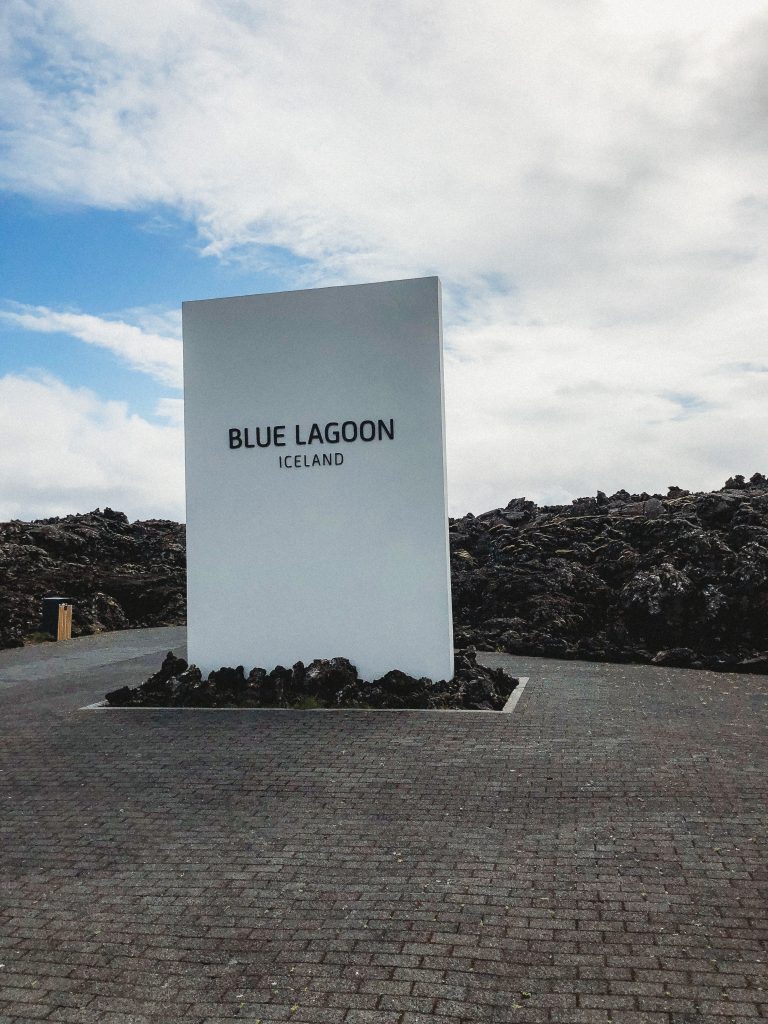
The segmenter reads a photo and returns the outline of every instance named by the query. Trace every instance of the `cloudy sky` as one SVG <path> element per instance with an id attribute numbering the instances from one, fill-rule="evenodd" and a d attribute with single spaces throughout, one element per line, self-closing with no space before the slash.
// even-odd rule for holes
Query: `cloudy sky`
<path id="1" fill-rule="evenodd" d="M 0 27 L 0 519 L 46 516 L 110 505 L 136 517 L 184 518 L 180 303 L 187 299 L 438 274 L 444 283 L 449 494 L 452 514 L 481 511 L 522 495 L 549 503 L 602 491 L 719 487 L 730 474 L 768 470 L 768 164 L 768 0 L 488 0 L 474 4 L 451 0 L 2 0 Z"/>

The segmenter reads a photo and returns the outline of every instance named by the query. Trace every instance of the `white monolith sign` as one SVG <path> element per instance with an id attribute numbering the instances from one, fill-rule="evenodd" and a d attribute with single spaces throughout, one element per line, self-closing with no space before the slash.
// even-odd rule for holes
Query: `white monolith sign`
<path id="1" fill-rule="evenodd" d="M 440 283 L 430 278 L 187 302 L 183 304 L 188 568 L 188 657 L 205 671 L 225 665 L 272 667 L 337 656 L 350 658 L 363 678 L 373 679 L 394 668 L 435 679 L 453 676 L 453 656 L 445 476 Z"/>

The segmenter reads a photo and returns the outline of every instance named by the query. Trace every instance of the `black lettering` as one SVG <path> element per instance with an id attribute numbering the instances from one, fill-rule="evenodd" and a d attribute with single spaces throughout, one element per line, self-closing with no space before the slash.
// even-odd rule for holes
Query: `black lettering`
<path id="1" fill-rule="evenodd" d="M 283 457 L 281 456 L 279 456 L 279 464 L 282 469 L 283 466 Z"/>
<path id="2" fill-rule="evenodd" d="M 256 427 L 256 443 L 261 448 L 265 448 L 270 446 L 272 442 L 272 428 L 268 427 L 264 428 Z M 264 440 L 262 440 L 262 428 L 266 431 Z"/>
<path id="3" fill-rule="evenodd" d="M 342 453 L 334 453 L 334 461 L 335 465 L 341 465 L 344 461 Z"/>
<path id="4" fill-rule="evenodd" d="M 323 438 L 319 427 L 317 423 L 313 423 L 310 431 L 307 444 L 311 444 L 315 441 L 320 441 L 318 442 L 323 443 Z"/>
<path id="5" fill-rule="evenodd" d="M 322 465 L 332 465 L 332 458 L 331 454 L 325 454 L 325 452 L 322 456 Z"/>
<path id="6" fill-rule="evenodd" d="M 360 423 L 360 437 L 362 441 L 367 442 L 373 441 L 376 436 L 376 425 L 370 420 L 365 420 Z"/>
<path id="7" fill-rule="evenodd" d="M 242 447 L 242 437 L 240 429 L 236 428 L 229 428 L 229 449 L 237 449 Z"/>
<path id="8" fill-rule="evenodd" d="M 341 431 L 343 440 L 347 442 L 352 442 L 356 440 L 358 435 L 358 431 L 357 424 L 353 421 L 345 421 L 342 425 Z"/>
<path id="9" fill-rule="evenodd" d="M 284 425 L 274 427 L 274 442 L 275 446 L 286 446 L 285 437 L 285 429 L 286 429 Z"/>
<path id="10" fill-rule="evenodd" d="M 253 448 L 256 446 L 249 441 L 249 432 L 248 428 L 244 428 L 245 448 Z"/>
<path id="11" fill-rule="evenodd" d="M 329 443 L 338 443 L 340 436 L 337 422 L 333 421 L 326 424 L 325 429 L 325 441 Z"/>
<path id="12" fill-rule="evenodd" d="M 321 465 L 321 460 L 320 456 L 316 454 L 313 458 L 312 463 L 312 467 Z"/>
<path id="13" fill-rule="evenodd" d="M 380 441 L 385 433 L 389 439 L 394 439 L 394 420 L 390 418 L 388 428 L 385 421 L 379 418 L 378 423 L 378 434 Z"/>
<path id="14" fill-rule="evenodd" d="M 304 445 L 307 443 L 301 440 L 301 430 L 300 425 L 297 424 L 295 427 L 295 436 L 297 445 Z"/>

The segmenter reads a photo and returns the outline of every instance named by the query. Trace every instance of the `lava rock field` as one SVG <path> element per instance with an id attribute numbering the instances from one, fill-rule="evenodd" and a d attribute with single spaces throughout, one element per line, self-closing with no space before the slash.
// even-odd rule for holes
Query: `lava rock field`
<path id="1" fill-rule="evenodd" d="M 665 495 L 621 491 L 576 499 L 569 505 L 542 506 L 518 497 L 502 508 L 449 521 L 455 645 L 458 651 L 472 649 L 568 659 L 642 663 L 768 674 L 768 479 L 758 472 L 749 479 L 735 475 L 718 491 L 693 493 L 675 486 Z M 109 509 L 60 518 L 0 524 L 0 647 L 19 646 L 39 629 L 42 596 L 63 595 L 74 600 L 74 635 L 134 627 L 182 624 L 185 620 L 185 526 L 160 519 L 129 523 L 124 514 Z"/>
<path id="2" fill-rule="evenodd" d="M 768 479 L 757 472 L 750 480 L 733 476 L 719 492 L 693 493 L 671 486 L 666 496 L 619 492 L 576 499 L 569 505 L 541 507 L 520 497 L 503 508 L 450 521 L 455 646 L 526 655 L 768 673 Z"/>
<path id="3" fill-rule="evenodd" d="M 40 628 L 42 596 L 65 596 L 73 599 L 73 636 L 113 630 L 184 623 L 186 615 L 186 567 L 185 526 L 161 519 L 130 523 L 124 514 L 107 508 L 83 514 L 45 519 L 29 523 L 14 521 L 0 524 L 0 647 L 19 647 Z"/>

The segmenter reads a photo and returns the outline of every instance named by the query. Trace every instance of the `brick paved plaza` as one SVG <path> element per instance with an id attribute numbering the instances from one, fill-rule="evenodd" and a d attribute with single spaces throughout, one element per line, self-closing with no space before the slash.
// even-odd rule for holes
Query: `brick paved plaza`
<path id="1" fill-rule="evenodd" d="M 768 678 L 494 656 L 531 679 L 513 713 L 201 711 L 80 711 L 110 688 L 145 679 L 168 647 L 183 645 L 182 630 L 151 630 L 0 654 L 0 1023 L 38 1020 L 108 1024 L 233 1021 L 338 1024 L 458 1024 L 462 1021 L 657 1024 L 710 1021 L 750 1022 L 768 1017 L 768 859 L 766 849 Z"/>

